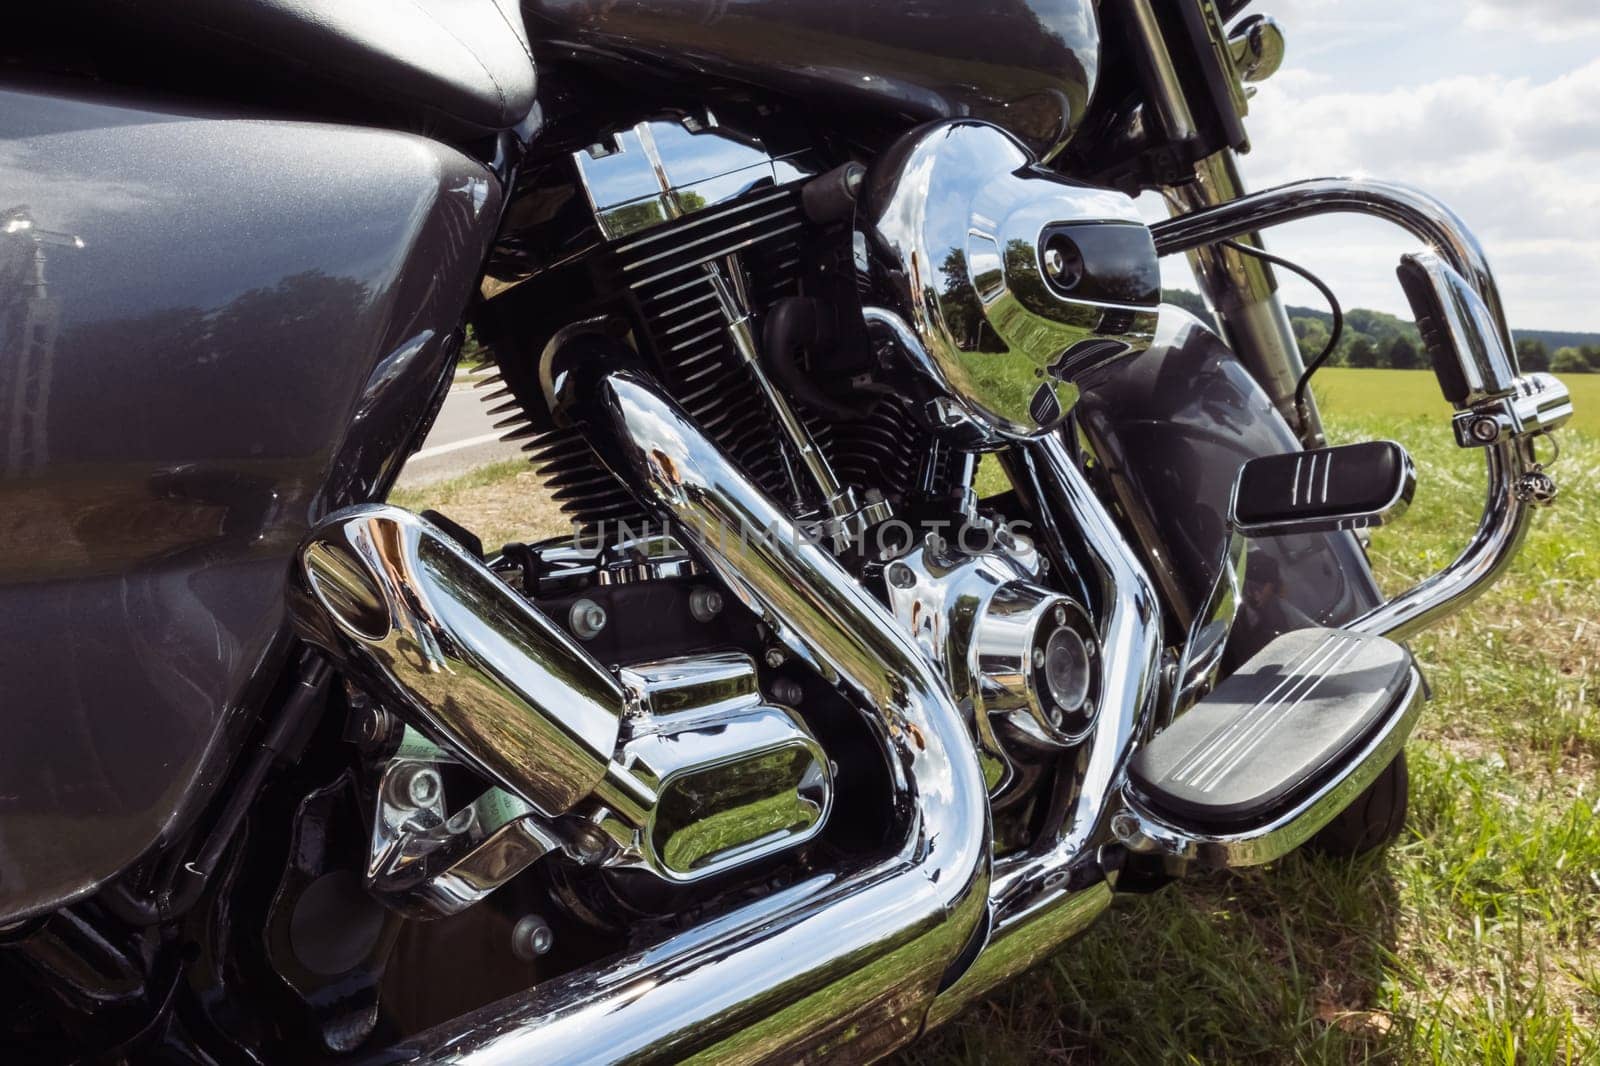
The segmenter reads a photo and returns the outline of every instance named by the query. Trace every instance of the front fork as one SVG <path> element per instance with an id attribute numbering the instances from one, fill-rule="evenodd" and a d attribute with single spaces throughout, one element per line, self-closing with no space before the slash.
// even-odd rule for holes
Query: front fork
<path id="1" fill-rule="evenodd" d="M 1194 248 L 1187 253 L 1194 276 L 1229 345 L 1308 448 L 1326 442 L 1315 399 L 1308 390 L 1298 411 L 1296 403 L 1297 384 L 1304 372 L 1304 362 L 1287 314 L 1279 297 L 1277 280 L 1269 263 L 1218 243 Z M 1246 193 L 1233 150 L 1224 149 L 1194 164 L 1194 181 L 1161 190 L 1173 217 L 1204 211 L 1242 198 Z M 1247 231 L 1238 236 L 1239 243 L 1264 248 L 1259 232 Z"/>

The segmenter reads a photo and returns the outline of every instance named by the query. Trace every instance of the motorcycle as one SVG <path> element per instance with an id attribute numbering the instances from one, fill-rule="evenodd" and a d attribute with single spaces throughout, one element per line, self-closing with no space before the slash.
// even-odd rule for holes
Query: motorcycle
<path id="1" fill-rule="evenodd" d="M 5 540 L 0 588 L 0 975 L 6 1043 L 25 1061 L 744 1061 L 885 1056 L 1061 948 L 1125 892 L 1150 892 L 1191 872 L 1265 864 L 1301 848 L 1341 856 L 1382 847 L 1404 825 L 1407 739 L 1424 703 L 1424 680 L 1402 641 L 1477 596 L 1511 563 L 1534 510 L 1556 495 L 1534 447 L 1572 414 L 1557 378 L 1521 371 L 1487 257 L 1462 221 L 1426 193 L 1383 181 L 1316 178 L 1249 195 L 1237 174 L 1251 87 L 1282 62 L 1283 30 L 1240 0 L 746 0 L 421 0 L 401 6 L 280 0 L 116 2 L 18 14 L 0 85 L 0 449 Z M 1261 230 L 1332 211 L 1375 215 L 1420 239 L 1398 267 L 1461 446 L 1482 451 L 1490 486 L 1479 530 L 1449 567 L 1389 600 L 1375 586 L 1357 533 L 1402 514 L 1416 471 L 1395 442 L 1328 445 Z M 495 363 L 487 399 L 574 524 L 570 536 L 493 546 L 448 517 L 384 502 L 449 391 L 468 327 Z M 1159 262 L 1188 255 L 1216 322 L 1162 304 Z M 1147 225 L 1132 198 L 1161 194 L 1171 218 Z"/>

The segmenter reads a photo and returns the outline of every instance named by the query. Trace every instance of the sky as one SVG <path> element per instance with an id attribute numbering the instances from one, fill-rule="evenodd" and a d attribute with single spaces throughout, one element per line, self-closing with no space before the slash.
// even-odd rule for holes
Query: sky
<path id="1" fill-rule="evenodd" d="M 1496 272 L 1512 327 L 1600 331 L 1600 0 L 1260 0 L 1248 10 L 1274 15 L 1286 33 L 1286 59 L 1280 71 L 1260 86 L 1245 121 L 1253 149 L 1239 161 L 1249 189 L 1258 190 L 1307 176 L 1358 175 L 1402 181 L 1421 187 L 1449 203 L 1477 234 Z M 1416 240 L 1382 222 L 1342 214 L 1276 228 L 1267 234 L 1268 248 L 1305 265 L 1331 285 L 1346 307 L 1367 307 L 1412 317 L 1393 273 L 1401 254 L 1416 247 Z M 1315 290 L 1279 271 L 1287 303 L 1323 306 Z M 1184 263 L 1169 259 L 1168 286 L 1195 288 Z"/>

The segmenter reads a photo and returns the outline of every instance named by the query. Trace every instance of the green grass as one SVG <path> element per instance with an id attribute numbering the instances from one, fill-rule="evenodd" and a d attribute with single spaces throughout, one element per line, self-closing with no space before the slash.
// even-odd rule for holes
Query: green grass
<path id="1" fill-rule="evenodd" d="M 1431 370 L 1369 370 L 1345 368 L 1328 368 L 1318 372 L 1314 379 L 1316 392 L 1322 403 L 1337 414 L 1409 419 L 1422 415 L 1448 417 L 1451 409 L 1440 396 L 1436 380 Z M 1571 374 L 1560 377 L 1572 394 L 1575 410 L 1570 429 L 1591 436 L 1600 436 L 1600 374 Z"/>
<path id="2" fill-rule="evenodd" d="M 1558 504 L 1539 518 L 1511 573 L 1477 604 L 1413 641 L 1435 693 L 1411 746 L 1411 815 L 1404 838 L 1382 855 L 1347 863 L 1312 862 L 1295 855 L 1269 868 L 1184 882 L 1153 896 L 1126 898 L 1083 938 L 903 1053 L 901 1063 L 1567 1063 L 1600 1062 L 1600 497 L 1600 376 L 1573 377 L 1578 429 L 1561 434 L 1562 457 L 1551 469 L 1563 488 Z M 1484 487 L 1480 456 L 1451 444 L 1443 405 L 1428 372 L 1331 369 L 1317 376 L 1319 397 L 1335 440 L 1398 438 L 1419 462 L 1417 501 L 1399 522 L 1376 533 L 1371 550 L 1381 583 L 1392 592 L 1441 567 L 1465 541 L 1480 514 Z M 511 463 L 403 497 L 406 507 L 438 506 L 492 543 L 561 526 L 525 464 Z"/>

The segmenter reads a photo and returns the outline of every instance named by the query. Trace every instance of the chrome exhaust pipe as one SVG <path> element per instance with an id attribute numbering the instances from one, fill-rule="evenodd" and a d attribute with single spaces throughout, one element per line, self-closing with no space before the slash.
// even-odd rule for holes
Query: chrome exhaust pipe
<path id="1" fill-rule="evenodd" d="M 422 725 L 469 766 L 553 818 L 592 795 L 604 796 L 629 786 L 625 773 L 612 764 L 626 700 L 621 684 L 551 620 L 425 519 L 394 506 L 368 505 L 340 512 L 317 527 L 300 546 L 296 622 L 308 640 L 326 650 L 340 670 Z"/>
<path id="2" fill-rule="evenodd" d="M 985 786 L 967 727 L 945 686 L 887 610 L 738 470 L 679 408 L 640 376 L 621 371 L 601 377 L 564 374 L 553 383 L 560 409 L 579 414 L 596 449 L 644 501 L 669 518 L 727 583 L 791 647 L 863 706 L 890 767 L 894 808 L 902 822 L 891 857 L 863 869 L 815 876 L 657 945 L 565 977 L 416 1036 L 383 1056 L 409 1058 L 482 1064 L 677 1060 L 694 1056 L 741 1063 L 785 1055 L 819 1057 L 846 1049 L 852 1059 L 873 1059 L 918 1035 L 940 984 L 954 979 L 984 930 L 992 839 Z M 594 344 L 592 368 L 615 342 L 590 334 L 571 341 Z"/>

